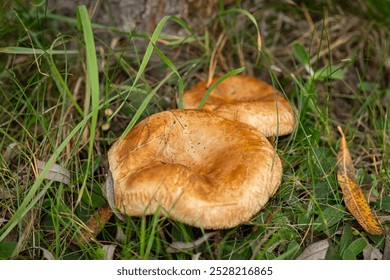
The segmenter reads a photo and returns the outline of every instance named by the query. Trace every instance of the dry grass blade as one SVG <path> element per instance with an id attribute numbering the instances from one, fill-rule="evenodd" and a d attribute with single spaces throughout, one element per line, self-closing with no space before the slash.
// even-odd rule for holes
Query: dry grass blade
<path id="1" fill-rule="evenodd" d="M 206 241 L 217 233 L 218 232 L 211 232 L 204 234 L 202 237 L 192 242 L 174 242 L 167 248 L 167 252 L 172 253 L 183 251 L 186 251 L 194 249 L 198 247 Z"/>
<path id="2" fill-rule="evenodd" d="M 219 36 L 210 58 L 210 62 L 208 74 L 208 81 L 206 87 L 207 88 L 209 88 L 211 86 L 212 80 L 213 80 L 217 64 L 218 59 L 225 44 L 227 40 L 227 38 L 225 34 L 223 33 Z"/>
<path id="3" fill-rule="evenodd" d="M 337 174 L 337 178 L 342 191 L 344 200 L 347 207 L 350 212 L 367 232 L 374 235 L 379 235 L 384 234 L 384 230 L 382 229 L 379 221 L 373 214 L 356 179 L 355 171 L 344 134 L 340 126 L 338 129 L 342 137 L 340 145 L 340 149 L 336 159 L 338 159 L 337 164 L 338 169 Z"/>
<path id="4" fill-rule="evenodd" d="M 390 221 L 390 215 L 386 216 L 383 216 L 379 217 L 379 221 L 382 223 L 386 221 Z"/>
<path id="5" fill-rule="evenodd" d="M 321 260 L 325 259 L 329 247 L 329 243 L 328 239 L 326 239 L 314 243 L 307 247 L 300 256 L 298 256 L 297 260 Z"/>

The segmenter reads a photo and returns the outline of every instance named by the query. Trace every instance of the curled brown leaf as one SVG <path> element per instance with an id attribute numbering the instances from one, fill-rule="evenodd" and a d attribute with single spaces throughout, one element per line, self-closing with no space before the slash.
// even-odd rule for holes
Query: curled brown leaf
<path id="1" fill-rule="evenodd" d="M 105 225 L 109 220 L 111 217 L 113 213 L 111 209 L 108 205 L 103 205 L 102 207 L 98 208 L 96 213 L 89 218 L 85 225 L 86 226 L 80 233 L 80 240 L 84 242 L 93 241 L 95 240 L 95 238 L 100 232 Z"/>

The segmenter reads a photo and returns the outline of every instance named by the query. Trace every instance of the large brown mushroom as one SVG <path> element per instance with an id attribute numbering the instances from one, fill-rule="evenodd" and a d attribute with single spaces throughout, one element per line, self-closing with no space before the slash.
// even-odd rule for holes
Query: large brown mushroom
<path id="1" fill-rule="evenodd" d="M 231 120 L 238 121 L 248 124 L 256 128 L 267 137 L 288 134 L 292 132 L 295 126 L 295 118 L 293 108 L 280 92 L 276 91 L 272 86 L 262 81 L 252 77 L 241 75 L 229 77 L 219 84 L 209 95 L 202 109 L 213 112 L 220 116 Z M 207 81 L 201 81 L 183 94 L 183 98 L 184 108 L 197 109 L 201 101 L 207 90 Z M 217 77 L 213 79 L 211 84 L 216 83 Z"/>
<path id="2" fill-rule="evenodd" d="M 277 189 L 281 181 L 282 169 L 280 160 L 274 149 L 265 137 L 255 129 L 245 124 L 229 120 L 204 111 L 179 109 L 158 113 L 147 118 L 135 126 L 122 140 L 118 140 L 110 149 L 108 155 L 109 165 L 114 184 L 114 194 L 116 207 L 123 214 L 131 216 L 141 216 L 155 213 L 159 207 L 162 214 L 187 224 L 208 229 L 230 228 L 250 220 L 252 216 L 260 210 Z"/>

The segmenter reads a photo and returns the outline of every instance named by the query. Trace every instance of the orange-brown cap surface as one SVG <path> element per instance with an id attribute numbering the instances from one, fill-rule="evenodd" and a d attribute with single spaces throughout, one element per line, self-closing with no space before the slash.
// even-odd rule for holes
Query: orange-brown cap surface
<path id="1" fill-rule="evenodd" d="M 239 75 L 228 78 L 219 84 L 209 95 L 202 109 L 208 111 L 214 112 L 218 115 L 228 119 L 246 123 L 256 128 L 267 137 L 272 136 L 288 134 L 292 132 L 295 126 L 295 118 L 293 108 L 284 97 L 270 85 L 253 77 Z M 207 90 L 207 81 L 201 81 L 183 94 L 183 98 L 184 108 L 196 109 L 205 94 Z M 211 84 L 215 83 L 218 78 L 214 78 Z"/>
<path id="2" fill-rule="evenodd" d="M 250 220 L 253 215 L 260 210 L 279 186 L 282 174 L 281 162 L 273 147 L 263 135 L 250 126 L 229 120 L 201 110 L 186 110 L 182 109 L 162 112 L 147 118 L 135 126 L 122 140 L 118 140 L 109 150 L 108 157 L 114 183 L 115 201 L 116 206 L 121 213 L 131 216 L 140 216 L 152 214 L 159 208 L 161 213 L 169 217 L 190 225 L 212 229 L 229 228 Z"/>

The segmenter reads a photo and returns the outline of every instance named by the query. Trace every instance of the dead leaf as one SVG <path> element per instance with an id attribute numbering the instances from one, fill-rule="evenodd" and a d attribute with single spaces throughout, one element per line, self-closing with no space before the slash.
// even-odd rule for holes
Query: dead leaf
<path id="1" fill-rule="evenodd" d="M 71 180 L 71 176 L 69 171 L 61 166 L 57 164 L 53 164 L 50 168 L 48 172 L 46 174 L 45 179 L 52 180 L 54 181 L 63 183 L 67 185 L 70 185 Z M 37 169 L 40 171 L 45 167 L 46 163 L 45 161 L 38 160 L 36 161 Z"/>
<path id="2" fill-rule="evenodd" d="M 329 247 L 329 243 L 328 239 L 325 239 L 314 243 L 310 245 L 303 251 L 301 255 L 297 257 L 297 260 L 324 260 L 326 256 Z"/>
<path id="3" fill-rule="evenodd" d="M 36 247 L 32 247 L 35 249 L 38 249 L 42 251 L 43 255 L 43 258 L 47 260 L 55 260 L 55 258 L 53 254 L 48 250 L 42 247 L 38 247 L 40 246 Z"/>
<path id="4" fill-rule="evenodd" d="M 104 245 L 102 248 L 105 253 L 104 258 L 104 260 L 113 260 L 114 255 L 116 247 L 118 246 L 113 244 L 112 244 L 110 245 Z"/>
<path id="5" fill-rule="evenodd" d="M 382 259 L 385 260 L 390 260 L 390 237 L 386 237 L 385 240 L 385 244 L 384 251 Z"/>
<path id="6" fill-rule="evenodd" d="M 205 234 L 200 238 L 192 242 L 179 242 L 181 241 L 174 242 L 167 248 L 167 252 L 170 253 L 174 253 L 178 252 L 191 250 L 196 248 L 198 247 L 211 237 L 215 235 L 217 233 L 215 230 L 214 232 L 210 232 Z"/>
<path id="7" fill-rule="evenodd" d="M 13 159 L 13 158 L 17 156 L 17 154 L 20 150 L 19 144 L 15 142 L 12 142 L 7 146 L 5 151 L 3 153 L 3 159 L 5 163 L 9 165 Z"/>
<path id="8" fill-rule="evenodd" d="M 3 223 L 7 222 L 7 219 L 1 218 L 0 219 L 0 227 Z"/>
<path id="9" fill-rule="evenodd" d="M 124 232 L 121 226 L 117 226 L 116 229 L 117 229 L 116 232 L 115 240 L 120 243 L 123 243 L 125 239 L 125 237 L 126 237 Z"/>
<path id="10" fill-rule="evenodd" d="M 14 197 L 8 190 L 3 187 L 0 186 L 0 200 L 4 200 Z"/>
<path id="11" fill-rule="evenodd" d="M 48 260 L 55 260 L 55 258 L 53 254 L 48 250 L 44 248 L 40 247 L 40 248 L 43 253 L 43 257 Z"/>
<path id="12" fill-rule="evenodd" d="M 337 174 L 337 178 L 342 191 L 344 200 L 347 207 L 350 212 L 367 232 L 374 235 L 379 235 L 384 234 L 384 230 L 382 229 L 379 221 L 373 214 L 356 179 L 355 170 L 350 155 L 346 140 L 342 129 L 338 125 L 338 129 L 342 137 L 340 144 L 340 149 L 336 159 L 338 159 L 337 164 L 338 169 Z"/>
<path id="13" fill-rule="evenodd" d="M 192 256 L 192 260 L 199 260 L 202 253 L 198 252 L 200 253 L 197 253 Z"/>
<path id="14" fill-rule="evenodd" d="M 379 249 L 375 247 L 368 243 L 365 248 L 364 247 L 363 254 L 364 260 L 382 260 L 382 254 Z"/>

